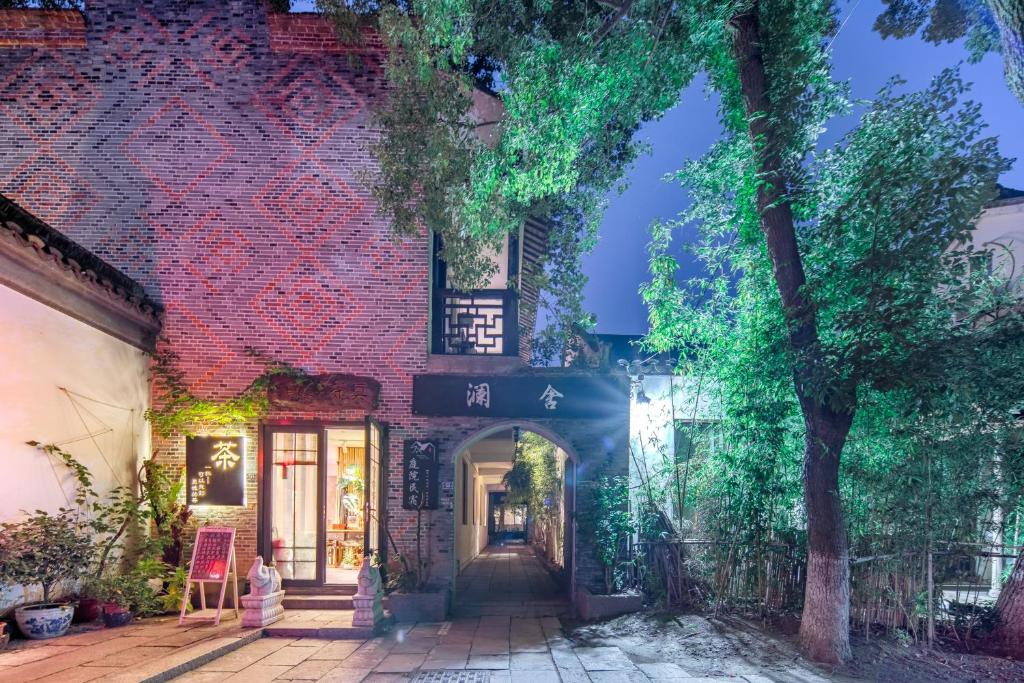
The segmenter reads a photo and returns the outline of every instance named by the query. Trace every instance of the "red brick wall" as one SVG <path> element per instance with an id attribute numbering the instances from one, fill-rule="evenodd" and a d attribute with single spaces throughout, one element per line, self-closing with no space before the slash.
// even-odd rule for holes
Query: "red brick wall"
<path id="1" fill-rule="evenodd" d="M 181 3 L 106 0 L 88 2 L 85 22 L 80 12 L 0 12 L 0 64 L 0 190 L 143 284 L 166 308 L 164 335 L 181 359 L 191 385 L 200 396 L 227 397 L 241 390 L 262 370 L 245 352 L 246 346 L 314 372 L 351 372 L 375 377 L 383 384 L 377 418 L 393 426 L 392 459 L 398 463 L 402 437 L 420 428 L 410 415 L 412 374 L 424 371 L 427 348 L 429 240 L 394 241 L 359 178 L 372 164 L 364 148 L 373 138 L 369 107 L 382 90 L 379 44 L 338 47 L 330 26 L 313 15 L 270 18 L 257 0 L 228 3 L 210 0 Z M 252 480 L 246 509 L 198 510 L 200 520 L 239 525 L 239 556 L 245 566 L 255 554 L 257 491 Z M 184 463 L 182 438 L 156 443 L 164 460 Z M 249 425 L 249 473 L 256 473 L 257 429 Z M 311 416 L 334 420 L 363 419 L 363 413 Z M 68 35 L 73 27 L 77 37 L 55 45 L 51 37 Z"/>
<path id="2" fill-rule="evenodd" d="M 180 357 L 192 389 L 202 397 L 225 398 L 237 393 L 262 371 L 246 350 L 247 346 L 312 372 L 346 372 L 375 377 L 382 385 L 380 406 L 373 414 L 390 428 L 389 528 L 404 551 L 413 548 L 416 515 L 400 510 L 401 450 L 405 438 L 435 438 L 441 441 L 441 481 L 454 481 L 454 446 L 488 422 L 465 419 L 428 420 L 411 415 L 412 375 L 427 371 L 430 240 L 424 238 L 395 242 L 359 177 L 373 167 L 365 146 L 374 139 L 369 106 L 383 91 L 380 45 L 370 38 L 361 46 L 337 46 L 329 26 L 312 15 L 268 16 L 259 0 L 169 2 L 154 0 L 89 0 L 85 12 L 0 12 L 0 34 L 24 37 L 0 49 L 0 190 L 143 284 L 165 307 L 164 336 Z M 242 425 L 248 439 L 246 508 L 197 508 L 197 522 L 238 526 L 239 569 L 244 573 L 256 552 L 258 427 Z M 626 434 L 623 424 L 603 425 L 579 421 L 551 426 L 575 445 L 587 474 L 610 458 L 624 469 Z M 426 515 L 426 546 L 433 555 L 435 580 L 444 581 L 451 573 L 453 536 L 452 491 L 442 493 L 441 509 Z M 183 437 L 155 440 L 161 460 L 184 466 Z M 362 412 L 273 415 L 269 419 L 363 420 Z M 585 581 L 601 582 L 588 548 L 579 547 Z M 30 42 L 30 36 L 73 35 L 58 42 Z"/>

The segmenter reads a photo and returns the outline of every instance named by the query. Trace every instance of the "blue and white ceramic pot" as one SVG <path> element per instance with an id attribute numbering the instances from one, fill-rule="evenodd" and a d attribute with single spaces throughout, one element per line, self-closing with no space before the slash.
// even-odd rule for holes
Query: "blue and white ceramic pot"
<path id="1" fill-rule="evenodd" d="M 71 624 L 74 611 L 74 606 L 70 604 L 52 603 L 39 604 L 19 607 L 15 610 L 15 618 L 20 630 L 25 637 L 32 639 L 47 639 L 62 636 L 67 632 Z"/>

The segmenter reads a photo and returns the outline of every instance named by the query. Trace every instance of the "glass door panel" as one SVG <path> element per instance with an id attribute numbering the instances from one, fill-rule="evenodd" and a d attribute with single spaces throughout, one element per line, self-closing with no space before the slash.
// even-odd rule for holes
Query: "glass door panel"
<path id="1" fill-rule="evenodd" d="M 284 580 L 293 581 L 314 581 L 318 580 L 319 518 L 318 496 L 320 488 L 319 465 L 320 440 L 318 432 L 284 432 L 272 431 L 270 478 L 270 531 L 271 549 L 275 563 Z"/>
<path id="2" fill-rule="evenodd" d="M 365 548 L 367 553 L 379 552 L 382 558 L 386 555 L 381 536 L 383 527 L 382 494 L 383 462 L 383 431 L 379 423 L 371 418 L 367 418 L 366 437 L 366 470 L 367 474 L 364 504 L 365 508 L 364 519 L 368 521 L 365 526 Z"/>

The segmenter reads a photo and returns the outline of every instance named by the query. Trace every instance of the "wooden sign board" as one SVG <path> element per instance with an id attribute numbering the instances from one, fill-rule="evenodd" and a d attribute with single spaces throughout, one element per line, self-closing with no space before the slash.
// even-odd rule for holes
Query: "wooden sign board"
<path id="1" fill-rule="evenodd" d="M 241 436 L 197 436 L 186 438 L 186 501 L 189 506 L 200 505 L 212 505 L 245 506 L 245 439 Z"/>
<path id="2" fill-rule="evenodd" d="M 603 374 L 575 374 L 550 372 L 513 375 L 416 375 L 413 379 L 413 413 L 417 415 L 440 416 L 466 416 L 565 419 L 597 419 L 628 415 L 629 406 L 628 377 Z"/>
<path id="3" fill-rule="evenodd" d="M 436 441 L 407 439 L 404 443 L 402 502 L 403 508 L 409 510 L 433 510 L 438 508 L 439 491 L 438 480 L 438 447 Z"/>
<path id="4" fill-rule="evenodd" d="M 182 602 L 179 625 L 184 624 L 186 620 L 212 621 L 216 625 L 220 622 L 228 581 L 233 582 L 234 612 L 237 619 L 239 598 L 234 540 L 236 530 L 231 527 L 200 527 L 197 531 L 190 564 L 187 583 Z M 198 584 L 201 610 L 206 611 L 206 599 L 204 586 L 207 582 L 221 584 L 216 614 L 212 616 L 206 614 L 186 615 L 193 584 Z"/>

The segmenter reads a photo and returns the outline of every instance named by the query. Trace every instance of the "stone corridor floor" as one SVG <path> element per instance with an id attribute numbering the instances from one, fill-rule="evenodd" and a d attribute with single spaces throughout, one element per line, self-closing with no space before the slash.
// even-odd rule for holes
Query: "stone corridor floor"
<path id="1" fill-rule="evenodd" d="M 484 616 L 398 627 L 387 635 L 365 641 L 346 641 L 311 639 L 264 638 L 172 680 L 182 683 L 259 683 L 263 681 L 320 681 L 326 683 L 375 683 L 397 681 L 424 683 L 460 682 L 469 683 L 589 683 L 672 681 L 707 683 L 714 681 L 762 683 L 768 680 L 758 677 L 717 679 L 693 677 L 675 664 L 660 662 L 635 662 L 616 647 L 574 647 L 564 634 L 558 618 L 515 618 L 507 616 Z"/>
<path id="2" fill-rule="evenodd" d="M 559 616 L 568 612 L 569 601 L 533 549 L 520 541 L 490 545 L 462 570 L 457 579 L 454 606 L 456 616 L 476 617 L 490 615 L 501 615 L 525 617 Z"/>

